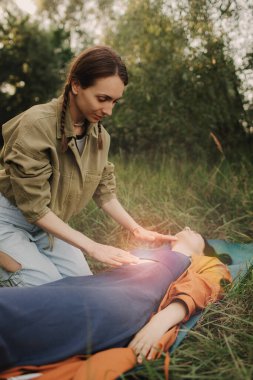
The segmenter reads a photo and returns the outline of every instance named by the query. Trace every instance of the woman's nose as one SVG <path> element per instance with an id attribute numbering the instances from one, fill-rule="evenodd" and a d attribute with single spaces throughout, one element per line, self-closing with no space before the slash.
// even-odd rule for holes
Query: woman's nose
<path id="1" fill-rule="evenodd" d="M 107 105 L 103 108 L 103 114 L 106 116 L 110 116 L 112 115 L 113 105 L 109 104 Z"/>

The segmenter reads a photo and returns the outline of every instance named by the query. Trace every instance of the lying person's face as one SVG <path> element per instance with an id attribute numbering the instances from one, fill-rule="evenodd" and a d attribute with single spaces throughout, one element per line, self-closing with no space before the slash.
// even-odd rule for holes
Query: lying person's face
<path id="1" fill-rule="evenodd" d="M 204 246 L 205 248 L 205 243 L 203 238 L 200 234 L 196 232 L 191 230 L 189 227 L 184 227 L 186 228 L 175 235 L 178 239 L 178 243 L 179 242 L 184 244 L 196 254 L 203 254 Z"/>

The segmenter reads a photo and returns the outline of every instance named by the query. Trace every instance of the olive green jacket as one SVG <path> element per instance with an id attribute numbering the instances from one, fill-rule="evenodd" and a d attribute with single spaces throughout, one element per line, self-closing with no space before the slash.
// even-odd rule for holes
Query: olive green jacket
<path id="1" fill-rule="evenodd" d="M 51 210 L 59 217 L 66 222 L 75 214 L 79 212 L 93 197 L 98 206 L 116 197 L 115 188 L 114 166 L 108 162 L 108 153 L 110 142 L 110 138 L 107 132 L 102 127 L 103 150 L 99 150 L 97 145 L 98 133 L 97 123 L 91 124 L 88 129 L 84 149 L 81 155 L 78 150 L 68 107 L 66 112 L 65 131 L 66 135 L 69 139 L 68 148 L 64 154 L 61 150 L 61 138 L 60 123 L 62 96 L 48 103 L 34 106 L 21 114 L 15 117 L 3 125 L 2 130 L 4 145 L 1 151 L 0 162 L 4 169 L 0 171 L 0 191 L 10 202 L 18 207 L 30 223 L 35 222 Z"/>

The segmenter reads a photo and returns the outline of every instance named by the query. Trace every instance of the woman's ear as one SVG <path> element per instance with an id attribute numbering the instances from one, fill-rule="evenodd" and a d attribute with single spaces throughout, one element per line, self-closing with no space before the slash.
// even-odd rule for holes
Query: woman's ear
<path id="1" fill-rule="evenodd" d="M 80 84 L 79 81 L 75 80 L 72 80 L 71 83 L 71 91 L 73 95 L 77 95 L 80 88 Z"/>

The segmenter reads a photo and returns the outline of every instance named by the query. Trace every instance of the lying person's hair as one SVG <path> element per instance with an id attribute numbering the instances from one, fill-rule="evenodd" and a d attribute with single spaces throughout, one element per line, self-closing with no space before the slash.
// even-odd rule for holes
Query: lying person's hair
<path id="1" fill-rule="evenodd" d="M 220 254 L 216 252 L 214 248 L 208 243 L 207 239 L 203 237 L 205 244 L 204 250 L 203 251 L 205 256 L 216 257 L 223 263 L 229 265 L 233 264 L 232 263 L 232 259 L 230 255 L 226 253 L 220 253 Z"/>

